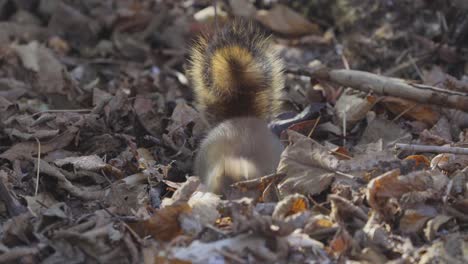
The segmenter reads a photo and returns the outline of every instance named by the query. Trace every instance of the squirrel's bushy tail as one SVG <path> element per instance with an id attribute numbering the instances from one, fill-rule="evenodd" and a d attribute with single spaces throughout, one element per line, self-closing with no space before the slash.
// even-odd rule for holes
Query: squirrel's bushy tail
<path id="1" fill-rule="evenodd" d="M 205 36 L 200 37 L 192 48 L 187 72 L 193 86 L 197 107 L 212 125 L 234 117 L 252 116 L 264 119 L 268 119 L 280 109 L 280 96 L 284 83 L 282 64 L 276 52 L 270 44 L 270 40 L 252 21 L 236 20 L 211 37 Z"/>

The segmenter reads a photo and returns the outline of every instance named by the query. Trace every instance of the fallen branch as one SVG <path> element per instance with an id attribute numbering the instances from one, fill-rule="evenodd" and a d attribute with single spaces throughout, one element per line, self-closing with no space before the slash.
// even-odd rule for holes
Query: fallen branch
<path id="1" fill-rule="evenodd" d="M 420 145 L 406 144 L 398 143 L 396 144 L 395 145 L 395 149 L 398 150 L 402 150 L 416 152 L 420 152 L 441 153 L 450 153 L 457 154 L 468 155 L 468 148 L 457 147 L 445 146 L 436 146 Z"/>
<path id="2" fill-rule="evenodd" d="M 311 77 L 316 79 L 328 81 L 341 85 L 366 92 L 371 92 L 382 95 L 388 95 L 402 98 L 425 104 L 432 104 L 457 109 L 468 112 L 468 93 L 461 92 L 443 89 L 432 86 L 414 83 L 401 79 L 382 76 L 368 72 L 352 70 L 336 70 L 324 68 L 318 68 L 316 69 L 295 69 L 288 72 Z"/>

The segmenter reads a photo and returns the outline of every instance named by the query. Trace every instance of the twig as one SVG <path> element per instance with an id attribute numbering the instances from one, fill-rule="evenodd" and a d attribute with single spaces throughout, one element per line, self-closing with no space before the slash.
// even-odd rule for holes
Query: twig
<path id="1" fill-rule="evenodd" d="M 414 103 L 414 104 L 403 111 L 395 117 L 392 121 L 393 122 L 397 121 L 400 117 L 404 115 L 408 112 L 412 110 L 417 106 L 419 105 L 416 103 Z"/>
<path id="2" fill-rule="evenodd" d="M 346 145 L 346 139 L 347 133 L 346 128 L 347 130 L 346 124 L 347 120 L 346 111 L 343 111 L 343 125 L 342 123 L 343 129 L 343 147 L 347 146 Z"/>
<path id="3" fill-rule="evenodd" d="M 432 104 L 459 109 L 464 111 L 468 111 L 468 93 L 447 90 L 432 86 L 408 82 L 402 79 L 390 78 L 366 72 L 350 70 L 332 70 L 329 74 L 331 81 L 357 89 L 368 92 L 373 92 L 384 95 L 391 95 L 427 104 Z"/>
<path id="4" fill-rule="evenodd" d="M 424 81 L 424 76 L 423 74 L 417 65 L 415 61 L 411 55 L 410 53 L 408 56 L 408 57 L 411 64 L 415 70 L 421 80 Z"/>
<path id="5" fill-rule="evenodd" d="M 442 89 L 437 87 L 409 82 L 402 79 L 382 76 L 368 72 L 352 70 L 344 70 L 318 69 L 310 71 L 306 68 L 302 69 L 287 70 L 287 72 L 309 76 L 309 77 L 333 82 L 337 84 L 349 87 L 366 92 L 373 92 L 377 94 L 394 96 L 415 101 L 416 102 L 427 104 L 433 104 L 445 107 L 457 109 L 468 112 L 468 93 Z"/>
<path id="6" fill-rule="evenodd" d="M 286 73 L 292 74 L 294 75 L 307 76 L 313 78 L 315 78 L 315 74 L 318 72 L 324 71 L 328 71 L 328 69 L 324 66 L 323 65 L 312 67 L 298 67 L 294 65 L 288 65 L 284 71 Z"/>
<path id="7" fill-rule="evenodd" d="M 314 125 L 310 131 L 308 135 L 309 139 L 311 137 L 317 126 L 320 121 L 321 117 L 320 115 L 316 120 L 316 123 L 315 121 Z"/>
<path id="8" fill-rule="evenodd" d="M 443 146 L 438 146 L 420 145 L 408 144 L 396 143 L 395 145 L 395 149 L 398 150 L 403 150 L 415 152 L 421 152 L 442 153 L 450 153 L 457 154 L 468 155 L 468 148 L 459 147 Z"/>
<path id="9" fill-rule="evenodd" d="M 344 68 L 348 70 L 350 69 L 349 63 L 347 59 L 344 55 L 345 54 L 341 54 L 341 58 L 343 63 Z"/>
<path id="10" fill-rule="evenodd" d="M 237 188 L 245 188 L 249 189 L 257 187 L 260 183 L 264 183 L 265 187 L 266 186 L 272 182 L 277 182 L 283 179 L 286 175 L 282 173 L 274 173 L 262 177 L 260 178 L 253 179 L 237 182 L 231 185 L 232 187 Z"/>
<path id="11" fill-rule="evenodd" d="M 356 180 L 354 179 L 358 178 L 353 175 L 338 171 L 334 171 L 335 173 L 341 176 L 345 177 L 349 179 Z"/>
<path id="12" fill-rule="evenodd" d="M 36 175 L 36 179 L 35 194 L 34 196 L 36 197 L 38 193 L 39 183 L 40 168 L 41 150 L 41 144 L 38 138 L 36 136 L 35 139 L 38 145 L 38 153 L 37 162 Z"/>
<path id="13" fill-rule="evenodd" d="M 51 109 L 53 110 L 48 110 L 37 112 L 32 115 L 33 117 L 41 114 L 48 113 L 57 113 L 74 112 L 78 113 L 83 112 L 90 112 L 93 110 L 91 109 Z"/>

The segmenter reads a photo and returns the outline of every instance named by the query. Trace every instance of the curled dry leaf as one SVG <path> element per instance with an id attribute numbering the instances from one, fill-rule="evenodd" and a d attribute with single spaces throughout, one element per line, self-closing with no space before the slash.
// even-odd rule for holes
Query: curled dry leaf
<path id="1" fill-rule="evenodd" d="M 451 128 L 453 128 L 450 123 L 448 119 L 444 116 L 442 116 L 434 126 L 430 129 L 431 134 L 443 139 L 444 141 L 448 143 L 452 143 L 453 140 L 452 135 Z"/>
<path id="2" fill-rule="evenodd" d="M 278 168 L 278 173 L 287 173 L 287 178 L 279 185 L 279 189 L 282 195 L 286 195 L 298 192 L 302 194 L 317 194 L 328 188 L 334 177 L 334 173 L 332 171 L 338 167 L 339 161 L 336 157 L 330 154 L 328 150 L 313 140 L 289 129 L 288 133 L 290 141 L 290 145 L 283 151 Z"/>
<path id="3" fill-rule="evenodd" d="M 176 203 L 181 202 L 188 202 L 192 195 L 197 189 L 200 184 L 200 180 L 198 177 L 192 176 L 187 179 L 187 181 L 182 184 L 174 193 L 171 198 L 167 198 L 163 200 L 162 205 L 162 207 L 169 206 Z"/>
<path id="4" fill-rule="evenodd" d="M 34 41 L 26 45 L 13 45 L 13 47 L 20 58 L 25 68 L 29 69 L 37 73 L 38 79 L 39 91 L 48 94 L 67 94 L 67 85 L 64 78 L 64 73 L 66 72 L 66 68 L 60 63 L 51 50 L 35 41 Z"/>
<path id="5" fill-rule="evenodd" d="M 362 230 L 366 236 L 366 238 L 369 244 L 375 247 L 376 246 L 383 250 L 391 250 L 395 248 L 393 241 L 390 236 L 391 234 L 385 227 L 381 225 L 376 222 L 376 213 L 371 213 L 373 214 L 369 217 L 369 221 L 366 224 Z"/>
<path id="6" fill-rule="evenodd" d="M 440 113 L 434 110 L 434 108 L 429 105 L 424 105 L 411 101 L 400 98 L 394 97 L 386 96 L 381 102 L 389 111 L 396 115 L 400 115 L 403 114 L 403 117 L 423 122 L 429 125 L 433 125 L 436 124 L 440 117 Z"/>
<path id="7" fill-rule="evenodd" d="M 110 173 L 115 176 L 119 179 L 122 178 L 123 174 L 119 169 L 111 165 L 104 162 L 99 156 L 95 155 L 88 156 L 74 157 L 69 157 L 53 161 L 56 165 L 62 167 L 68 164 L 72 164 L 75 170 L 84 170 L 98 172 L 102 170 Z"/>
<path id="8" fill-rule="evenodd" d="M 304 211 L 290 215 L 285 218 L 284 219 L 284 223 L 283 225 L 288 227 L 289 228 L 294 231 L 295 230 L 301 229 L 301 230 L 306 226 L 308 219 L 310 219 L 313 214 L 313 212 L 309 210 L 305 211 Z"/>
<path id="9" fill-rule="evenodd" d="M 442 215 L 437 215 L 433 218 L 427 222 L 426 228 L 424 229 L 424 233 L 427 240 L 431 241 L 435 239 L 438 234 L 442 235 L 439 233 L 439 229 L 453 219 L 451 216 L 449 216 L 441 214 Z"/>
<path id="10" fill-rule="evenodd" d="M 288 196 L 284 198 L 279 202 L 278 202 L 272 215 L 273 219 L 277 219 L 279 220 L 284 219 L 289 216 L 292 215 L 302 212 L 308 209 L 308 202 L 307 198 L 303 195 L 299 194 L 294 194 Z"/>
<path id="11" fill-rule="evenodd" d="M 429 172 L 419 171 L 410 175 L 402 176 L 399 169 L 395 169 L 384 174 L 370 181 L 367 188 L 366 196 L 370 207 L 377 211 L 382 212 L 387 205 L 386 203 L 390 198 L 394 198 L 398 199 L 406 193 L 414 191 L 422 191 L 432 187 L 433 182 Z"/>
<path id="12" fill-rule="evenodd" d="M 460 232 L 456 232 L 447 235 L 440 239 L 436 240 L 431 244 L 427 246 L 421 247 L 415 254 L 417 263 L 425 264 L 437 262 L 442 263 L 467 263 L 466 251 L 467 247 L 466 236 Z"/>
<path id="13" fill-rule="evenodd" d="M 308 120 L 299 122 L 292 125 L 287 129 L 289 129 L 297 132 L 307 136 L 308 135 L 314 131 L 312 130 L 316 127 L 317 123 L 317 119 L 313 119 L 315 120 Z"/>
<path id="14" fill-rule="evenodd" d="M 143 170 L 151 168 L 155 166 L 156 164 L 156 160 L 155 162 L 154 158 L 148 149 L 144 148 L 139 148 L 137 149 L 138 157 L 138 165 L 139 169 L 143 169 Z"/>
<path id="15" fill-rule="evenodd" d="M 316 240 L 312 239 L 305 234 L 302 234 L 295 232 L 287 236 L 288 242 L 289 242 L 291 246 L 299 248 L 314 247 L 319 250 L 323 250 L 323 244 L 320 242 Z M 324 253 L 323 251 L 322 254 Z"/>
<path id="16" fill-rule="evenodd" d="M 437 168 L 443 171 L 445 171 L 449 173 L 466 168 L 468 165 L 468 155 L 459 155 L 447 153 L 443 153 L 436 156 L 431 160 L 431 168 Z"/>
<path id="17" fill-rule="evenodd" d="M 343 120 L 346 120 L 346 126 L 350 129 L 356 124 L 360 121 L 366 118 L 367 114 L 372 108 L 378 99 L 374 96 L 362 96 L 362 94 L 348 88 L 345 93 L 343 93 L 337 101 L 335 107 L 335 111 L 337 119 L 337 124 L 341 126 L 343 125 Z"/>
<path id="18" fill-rule="evenodd" d="M 38 150 L 39 150 L 37 142 L 27 141 L 29 142 L 21 142 L 14 145 L 10 148 L 1 154 L 0 153 L 0 158 L 4 158 L 13 161 L 17 159 L 23 159 L 31 157 L 33 155 L 37 155 Z M 74 126 L 69 126 L 66 131 L 54 138 L 45 142 L 41 142 L 41 154 L 48 153 L 55 150 L 61 149 L 69 145 L 75 138 L 79 128 Z"/>
<path id="19" fill-rule="evenodd" d="M 402 233 L 405 234 L 415 233 L 421 231 L 424 227 L 427 221 L 437 215 L 437 210 L 432 206 L 420 205 L 415 208 L 405 210 L 404 214 L 400 220 L 399 224 L 399 228 Z"/>
<path id="20" fill-rule="evenodd" d="M 330 198 L 332 211 L 331 211 L 330 215 L 334 221 L 340 223 L 352 226 L 356 228 L 362 228 L 365 224 L 367 222 L 368 218 L 367 214 L 359 207 L 344 198 L 337 195 L 328 195 L 329 200 Z"/>
<path id="21" fill-rule="evenodd" d="M 325 104 L 321 103 L 314 103 L 316 104 L 311 104 L 306 107 L 299 113 L 287 112 L 279 116 L 278 115 L 278 119 L 274 120 L 269 123 L 269 127 L 272 132 L 277 135 L 283 137 L 283 132 L 286 132 L 287 129 L 293 127 L 298 129 L 293 129 L 303 134 L 308 135 L 317 122 L 316 119 L 319 114 L 326 106 Z M 311 118 L 316 120 L 314 122 L 310 122 Z M 339 128 L 337 128 L 338 135 L 340 132 Z"/>
<path id="22" fill-rule="evenodd" d="M 426 129 L 420 133 L 420 141 L 427 145 L 443 145 L 451 142 L 444 138 L 438 135 L 437 135 Z"/>
<path id="23" fill-rule="evenodd" d="M 344 228 L 340 228 L 333 238 L 329 243 L 330 249 L 334 254 L 339 255 L 345 254 L 348 250 L 351 250 L 353 242 L 353 240 L 351 236 Z"/>
<path id="24" fill-rule="evenodd" d="M 191 212 L 191 209 L 188 203 L 180 202 L 181 203 L 170 205 L 158 210 L 155 213 L 151 218 L 141 222 L 133 224 L 129 224 L 142 238 L 149 235 L 157 240 L 162 241 L 169 241 L 178 236 L 182 234 L 182 229 L 179 220 L 179 216 L 185 213 Z"/>
<path id="25" fill-rule="evenodd" d="M 335 233 L 338 229 L 337 225 L 335 224 L 334 223 L 330 217 L 323 215 L 317 215 L 308 219 L 308 221 L 304 227 L 304 233 L 308 234 L 311 237 L 317 239 L 321 239 L 325 237 L 329 237 L 330 235 Z"/>

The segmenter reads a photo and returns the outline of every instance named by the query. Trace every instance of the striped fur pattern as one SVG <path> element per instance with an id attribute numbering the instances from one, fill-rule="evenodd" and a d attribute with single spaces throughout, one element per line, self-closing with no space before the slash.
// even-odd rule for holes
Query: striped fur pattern
<path id="1" fill-rule="evenodd" d="M 280 95 L 284 85 L 283 70 L 282 64 L 276 52 L 270 45 L 270 40 L 252 21 L 237 20 L 226 26 L 212 37 L 201 36 L 192 48 L 187 72 L 193 86 L 197 107 L 209 122 L 214 125 L 231 118 L 244 116 L 249 117 L 256 117 L 267 120 L 280 111 Z"/>

